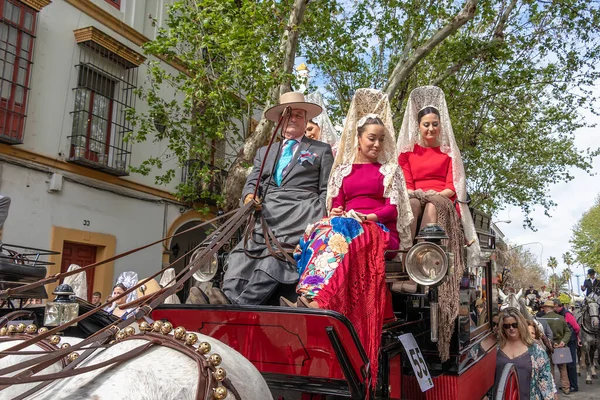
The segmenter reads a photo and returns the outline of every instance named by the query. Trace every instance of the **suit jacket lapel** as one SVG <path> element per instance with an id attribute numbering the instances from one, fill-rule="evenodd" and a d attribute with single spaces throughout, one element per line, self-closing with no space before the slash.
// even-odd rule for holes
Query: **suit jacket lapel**
<path id="1" fill-rule="evenodd" d="M 282 178 L 282 184 L 290 174 L 291 171 L 296 167 L 298 163 L 298 159 L 302 151 L 305 151 L 310 148 L 311 144 L 311 141 L 304 136 L 303 136 L 298 148 L 293 157 L 290 163 L 291 164 L 287 169 L 285 172 L 284 176 Z"/>

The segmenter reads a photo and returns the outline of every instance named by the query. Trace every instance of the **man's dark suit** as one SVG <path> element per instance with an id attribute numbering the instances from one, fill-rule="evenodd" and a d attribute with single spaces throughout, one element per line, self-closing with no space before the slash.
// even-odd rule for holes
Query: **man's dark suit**
<path id="1" fill-rule="evenodd" d="M 255 158 L 253 170 L 248 177 L 242 195 L 242 202 L 248 194 L 252 194 L 257 184 L 266 193 L 259 191 L 259 198 L 262 198 L 262 215 L 278 241 L 293 249 L 298 243 L 308 225 L 316 222 L 326 215 L 326 199 L 328 179 L 333 162 L 331 147 L 327 144 L 303 137 L 296 150 L 292 159 L 283 176 L 280 186 L 276 185 L 272 176 L 276 162 L 277 147 L 273 146 L 268 155 L 262 175 L 259 180 L 259 171 L 266 152 L 266 147 L 259 149 Z M 295 266 L 269 255 L 260 223 L 257 218 L 252 237 L 248 242 L 247 250 L 254 256 L 267 256 L 259 259 L 249 257 L 245 252 L 243 240 L 234 248 L 228 257 L 228 268 L 224 277 L 223 291 L 234 304 L 265 304 L 280 284 L 291 284 L 297 282 L 299 277 Z"/>
<path id="2" fill-rule="evenodd" d="M 592 282 L 592 280 L 588 278 L 584 282 L 582 287 L 583 287 L 586 292 L 586 296 L 591 295 L 594 289 L 600 294 L 600 280 L 596 279 Z"/>

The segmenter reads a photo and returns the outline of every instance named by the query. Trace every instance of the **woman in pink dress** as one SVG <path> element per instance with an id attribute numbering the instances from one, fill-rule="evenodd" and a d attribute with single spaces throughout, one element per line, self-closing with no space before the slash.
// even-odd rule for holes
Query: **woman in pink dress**
<path id="1" fill-rule="evenodd" d="M 385 281 L 385 250 L 398 251 L 406 243 L 411 244 L 410 227 L 412 216 L 402 173 L 396 159 L 391 109 L 386 94 L 372 89 L 359 89 L 356 93 L 350 108 L 329 182 L 327 204 L 329 216 L 308 228 L 294 254 L 300 275 L 297 291 L 300 296 L 296 305 L 301 306 L 329 309 L 341 313 L 352 322 L 371 362 L 371 371 L 376 375 L 379 344 L 384 320 L 394 318 Z M 282 297 L 282 305 L 294 305 Z"/>

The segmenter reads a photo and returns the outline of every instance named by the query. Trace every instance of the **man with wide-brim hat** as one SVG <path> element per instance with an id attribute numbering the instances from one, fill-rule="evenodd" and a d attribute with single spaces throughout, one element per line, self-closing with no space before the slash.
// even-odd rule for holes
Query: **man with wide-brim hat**
<path id="1" fill-rule="evenodd" d="M 548 324 L 552 332 L 553 336 L 551 340 L 555 348 L 565 347 L 570 339 L 571 331 L 564 317 L 556 313 L 554 310 L 555 303 L 551 300 L 547 300 L 542 306 L 545 315 L 539 319 Z M 570 394 L 570 382 L 568 376 L 566 364 L 559 364 L 558 366 L 560 373 L 560 385 L 564 394 Z"/>
<path id="2" fill-rule="evenodd" d="M 590 268 L 587 272 L 588 272 L 588 279 L 585 279 L 583 284 L 580 290 L 585 291 L 585 295 L 588 296 L 595 292 L 600 295 L 600 280 L 596 279 L 596 271 Z"/>
<path id="3" fill-rule="evenodd" d="M 277 122 L 283 116 L 282 126 L 286 129 L 282 132 L 283 139 L 272 146 L 267 155 L 267 146 L 260 148 L 254 160 L 254 166 L 246 181 L 242 194 L 242 202 L 246 203 L 254 200 L 262 206 L 249 240 L 241 240 L 228 257 L 228 268 L 224 276 L 222 291 L 214 288 L 207 293 L 211 303 L 266 304 L 272 298 L 290 294 L 279 289 L 288 289 L 295 294 L 295 284 L 298 280 L 298 273 L 290 258 L 273 256 L 273 251 L 268 248 L 261 224 L 261 216 L 283 248 L 293 252 L 307 226 L 319 220 L 326 215 L 326 200 L 327 186 L 333 159 L 330 145 L 304 137 L 307 121 L 321 113 L 321 107 L 306 101 L 302 93 L 292 92 L 281 95 L 279 104 L 265 111 L 265 118 Z M 260 187 L 255 200 L 254 195 L 256 186 Z M 259 178 L 259 172 L 264 161 L 264 170 Z"/>

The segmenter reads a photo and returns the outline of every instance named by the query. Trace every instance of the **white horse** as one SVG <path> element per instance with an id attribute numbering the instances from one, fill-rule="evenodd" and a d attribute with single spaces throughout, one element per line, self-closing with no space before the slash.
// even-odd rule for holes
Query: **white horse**
<path id="1" fill-rule="evenodd" d="M 38 392 L 27 398 L 39 400 L 80 399 L 106 400 L 115 398 L 133 400 L 195 400 L 199 373 L 196 361 L 190 357 L 174 349 L 158 345 L 151 347 L 140 355 L 121 364 L 104 367 L 79 375 L 54 381 Z M 265 400 L 272 399 L 271 393 L 263 377 L 253 364 L 232 348 L 210 337 L 197 333 L 198 339 L 196 347 L 202 342 L 208 342 L 211 346 L 211 354 L 217 353 L 223 358 L 220 366 L 225 370 L 232 385 L 244 400 Z M 79 364 L 77 368 L 94 365 L 131 351 L 149 341 L 142 339 L 130 339 L 116 344 L 106 349 L 100 349 Z M 13 398 L 40 384 L 30 383 L 10 386 L 0 392 L 0 400 Z M 33 355 L 10 355 L 0 359 L 0 368 L 4 368 L 37 356 Z M 58 372 L 62 369 L 62 364 L 57 362 L 36 375 Z M 0 351 L 8 349 L 19 341 L 0 342 Z M 61 343 L 77 344 L 81 339 L 77 338 L 63 337 Z M 225 400 L 235 400 L 234 394 L 229 391 Z M 34 345 L 25 350 L 41 350 Z"/>
<path id="2" fill-rule="evenodd" d="M 597 373 L 594 364 L 595 353 L 600 349 L 600 307 L 597 296 L 588 296 L 585 301 L 579 317 L 578 322 L 581 327 L 581 351 L 580 366 L 586 369 L 586 384 L 592 384 L 592 378 L 597 378 Z"/>

